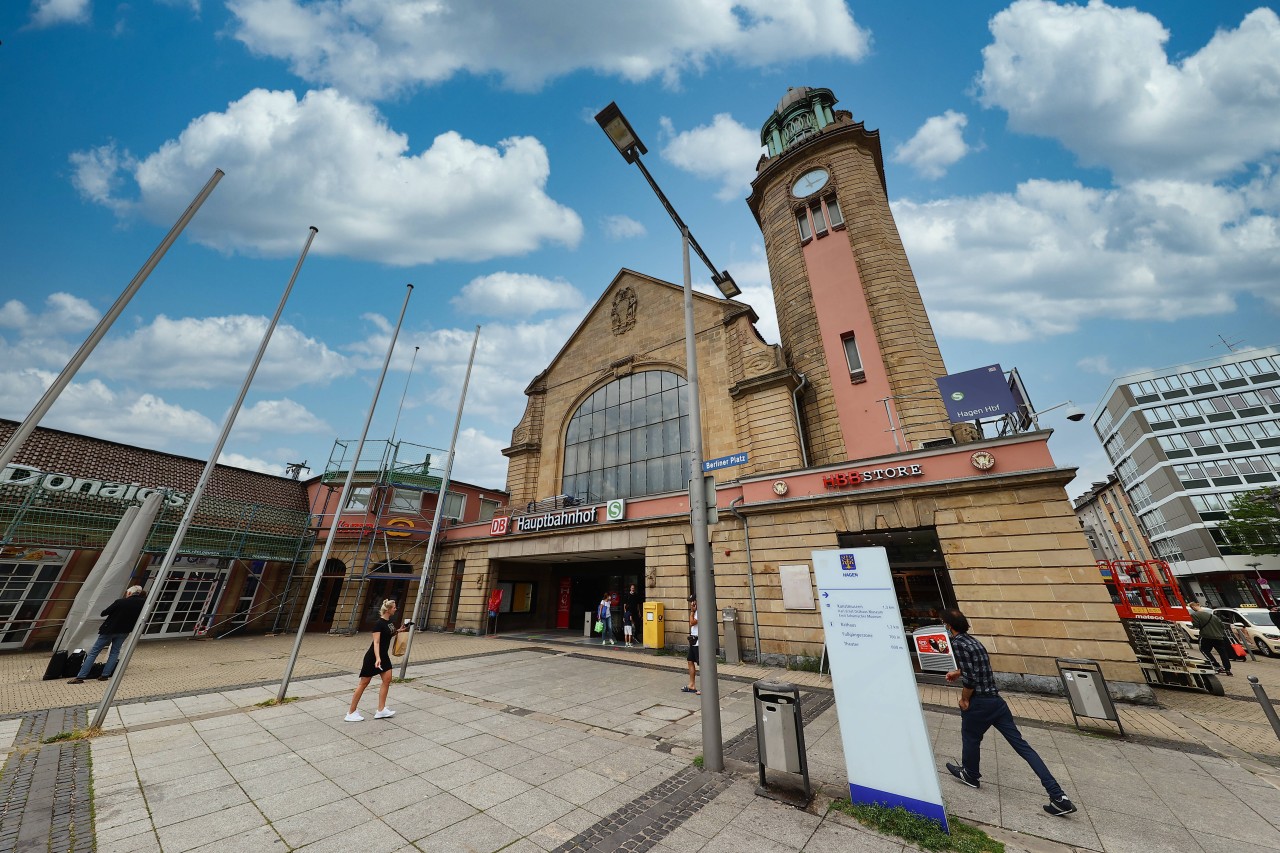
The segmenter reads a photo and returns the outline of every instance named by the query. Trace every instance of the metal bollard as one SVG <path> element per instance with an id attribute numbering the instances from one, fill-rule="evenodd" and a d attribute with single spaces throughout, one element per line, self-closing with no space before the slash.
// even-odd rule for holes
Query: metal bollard
<path id="1" fill-rule="evenodd" d="M 1248 678 L 1256 698 L 1260 703 L 1278 739 L 1280 739 L 1280 717 L 1268 697 L 1258 678 L 1251 675 Z"/>

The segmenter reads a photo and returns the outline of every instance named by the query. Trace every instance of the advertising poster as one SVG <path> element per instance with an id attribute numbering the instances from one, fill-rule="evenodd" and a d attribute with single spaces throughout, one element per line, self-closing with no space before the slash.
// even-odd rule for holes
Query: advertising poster
<path id="1" fill-rule="evenodd" d="M 946 826 L 946 817 L 933 756 L 910 659 L 912 640 L 904 630 L 885 550 L 881 547 L 812 551 L 812 556 L 852 802 L 901 807 Z"/>

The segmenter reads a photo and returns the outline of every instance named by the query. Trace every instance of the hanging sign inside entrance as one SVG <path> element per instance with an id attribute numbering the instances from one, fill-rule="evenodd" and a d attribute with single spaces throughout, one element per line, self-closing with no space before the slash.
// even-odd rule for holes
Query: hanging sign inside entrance
<path id="1" fill-rule="evenodd" d="M 561 577 L 559 585 L 559 591 L 557 615 L 557 628 L 564 629 L 569 627 L 572 585 L 572 579 L 569 577 Z"/>
<path id="2" fill-rule="evenodd" d="M 852 802 L 897 806 L 943 824 L 947 823 L 930 742 L 918 696 L 910 654 L 884 547 L 812 551 L 813 563 Z"/>

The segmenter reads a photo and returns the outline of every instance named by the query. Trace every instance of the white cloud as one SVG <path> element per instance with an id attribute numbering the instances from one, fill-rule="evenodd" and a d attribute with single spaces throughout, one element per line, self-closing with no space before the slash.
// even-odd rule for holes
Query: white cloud
<path id="1" fill-rule="evenodd" d="M 218 430 L 210 419 L 198 412 L 167 402 L 154 394 L 117 392 L 97 378 L 84 382 L 73 382 L 66 387 L 42 422 L 42 426 L 85 434 L 135 445 L 168 448 L 180 443 L 213 441 Z M 23 418 L 56 377 L 55 372 L 32 369 L 0 371 L 0 415 L 16 419 Z"/>
<path id="2" fill-rule="evenodd" d="M 236 19 L 233 34 L 253 52 L 285 60 L 302 79 L 337 87 L 363 97 L 383 97 L 420 86 L 438 84 L 459 74 L 499 77 L 510 89 L 533 90 L 558 77 L 586 69 L 635 83 L 657 78 L 674 87 L 684 73 L 698 73 L 709 64 L 728 61 L 751 67 L 763 67 L 802 58 L 861 59 L 869 50 L 869 34 L 856 24 L 844 0 L 650 0 L 644 3 L 601 3 L 594 0 L 562 0 L 556 3 L 507 3 L 496 0 L 435 0 L 408 4 L 399 0 L 335 0 L 305 4 L 297 0 L 230 0 L 229 7 Z"/>
<path id="3" fill-rule="evenodd" d="M 569 283 L 561 279 L 553 280 L 534 275 L 506 272 L 500 272 L 472 279 L 451 301 L 455 307 L 468 313 L 491 316 L 526 316 L 545 311 L 579 308 L 584 302 L 582 294 Z"/>
<path id="4" fill-rule="evenodd" d="M 617 240 L 641 237 L 645 236 L 647 232 L 643 224 L 625 215 L 612 215 L 603 217 L 602 228 L 607 237 Z"/>
<path id="5" fill-rule="evenodd" d="M 160 314 L 150 323 L 135 330 L 122 339 L 107 339 L 98 348 L 85 367 L 112 379 L 143 380 L 158 387 L 209 388 L 221 385 L 240 386 L 269 323 L 266 317 L 243 315 L 172 319 Z M 288 389 L 304 384 L 325 384 L 331 379 L 354 372 L 347 359 L 320 341 L 307 336 L 294 327 L 278 324 L 253 383 L 257 389 Z"/>
<path id="6" fill-rule="evenodd" d="M 923 176 L 934 179 L 942 177 L 950 166 L 957 162 L 973 149 L 964 142 L 963 131 L 968 121 L 966 115 L 948 109 L 943 115 L 931 117 L 919 128 L 912 138 L 895 150 L 892 157 L 893 161 L 907 164 Z"/>
<path id="7" fill-rule="evenodd" d="M 37 28 L 48 27 L 63 24 L 80 24 L 87 23 L 90 18 L 90 0 L 34 0 L 32 5 L 31 26 Z"/>
<path id="8" fill-rule="evenodd" d="M 1230 312 L 1238 294 L 1249 293 L 1280 307 L 1274 283 L 1280 275 L 1280 204 L 1261 211 L 1249 204 L 1250 197 L 1270 197 L 1271 190 L 1235 189 L 1172 181 L 1145 181 L 1114 189 L 1092 189 L 1076 183 L 1038 180 L 1022 183 L 1014 193 L 952 198 L 927 203 L 895 202 L 894 213 L 933 322 L 941 334 L 1003 342 L 1028 340 L 1072 331 L 1089 319 L 1169 320 Z"/>
<path id="9" fill-rule="evenodd" d="M 218 463 L 221 465 L 243 469 L 271 475 L 285 476 L 285 465 L 269 462 L 260 458 L 247 456 L 239 453 L 229 452 L 224 452 L 219 456 Z"/>
<path id="10" fill-rule="evenodd" d="M 1086 6 L 1056 4 L 1045 0 L 1019 0 L 990 20 L 993 43 L 983 50 L 984 65 L 977 82 L 982 104 L 1006 110 L 1013 130 L 1058 139 L 1087 165 L 1102 165 L 1122 177 L 1163 175 L 1186 178 L 1212 178 L 1229 174 L 1261 156 L 1280 150 L 1280 19 L 1272 9 L 1259 8 L 1246 15 L 1238 29 L 1218 31 L 1203 48 L 1173 63 L 1164 49 L 1170 34 L 1153 15 L 1130 8 L 1121 9 L 1093 0 Z"/>
<path id="11" fill-rule="evenodd" d="M 14 298 L 0 306 L 0 327 L 21 329 L 30 325 L 32 321 L 32 316 L 24 304 Z"/>
<path id="12" fill-rule="evenodd" d="M 1079 359 L 1076 363 L 1076 366 L 1083 371 L 1098 374 L 1103 376 L 1112 377 L 1116 373 L 1112 367 L 1108 357 L 1104 354 L 1094 356 L 1090 356 Z"/>
<path id="13" fill-rule="evenodd" d="M 398 265 L 411 265 L 444 260 L 476 261 L 530 252 L 551 241 L 574 247 L 583 232 L 579 216 L 544 193 L 550 167 L 543 144 L 531 137 L 511 137 L 490 148 L 450 131 L 437 136 L 428 149 L 413 154 L 407 136 L 393 131 L 375 109 L 332 90 L 311 91 L 299 101 L 293 93 L 255 89 L 220 112 L 208 113 L 192 121 L 178 137 L 139 161 L 108 146 L 72 155 L 75 184 L 88 199 L 123 213 L 135 211 L 154 223 L 169 224 L 218 167 L 227 173 L 186 231 L 194 240 L 220 250 L 256 252 L 272 256 L 293 256 L 301 249 L 308 224 L 320 229 L 311 252 Z M 118 192 L 120 171 L 128 173 L 137 185 L 138 199 L 128 200 Z"/>
<path id="14" fill-rule="evenodd" d="M 275 400 L 261 400 L 242 410 L 237 416 L 234 432 L 238 437 L 248 434 L 257 435 L 263 433 L 331 433 L 332 429 L 325 421 L 314 414 L 304 406 L 288 398 Z"/>
<path id="15" fill-rule="evenodd" d="M 662 156 L 671 163 L 702 178 L 721 183 L 716 197 L 724 201 L 744 198 L 749 192 L 750 182 L 755 176 L 755 167 L 763 151 L 758 133 L 737 122 L 728 114 L 715 115 L 710 124 L 677 133 L 668 117 L 661 119 L 663 130 L 672 137 L 662 151 Z"/>
<path id="16" fill-rule="evenodd" d="M 472 426 L 459 431 L 458 446 L 461 450 L 457 454 L 453 474 L 455 479 L 475 485 L 498 489 L 506 489 L 507 460 L 501 453 L 507 442 L 493 438 Z"/>

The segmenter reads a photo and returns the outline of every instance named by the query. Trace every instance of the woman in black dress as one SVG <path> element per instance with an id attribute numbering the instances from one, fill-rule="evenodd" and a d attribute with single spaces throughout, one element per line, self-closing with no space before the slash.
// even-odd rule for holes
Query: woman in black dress
<path id="1" fill-rule="evenodd" d="M 365 655 L 357 687 L 344 721 L 357 722 L 365 720 L 358 710 L 358 704 L 365 690 L 375 675 L 380 676 L 381 684 L 379 691 L 378 708 L 374 719 L 382 719 L 394 716 L 395 712 L 385 706 L 392 679 L 393 667 L 390 658 L 390 646 L 393 635 L 408 629 L 408 624 L 397 629 L 392 620 L 397 608 L 396 601 L 389 599 L 383 601 L 380 611 L 380 616 L 375 625 L 371 644 Z"/>

